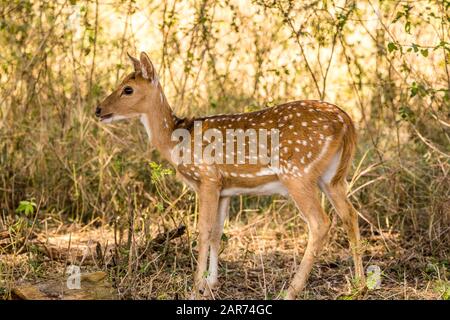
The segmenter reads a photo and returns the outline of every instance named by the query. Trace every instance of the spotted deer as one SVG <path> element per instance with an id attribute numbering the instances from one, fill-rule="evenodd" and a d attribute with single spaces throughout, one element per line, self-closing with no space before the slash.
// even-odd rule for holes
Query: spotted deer
<path id="1" fill-rule="evenodd" d="M 304 287 L 314 263 L 324 246 L 330 226 L 330 219 L 322 208 L 319 196 L 321 191 L 327 196 L 342 221 L 347 234 L 354 261 L 356 277 L 362 285 L 364 280 L 357 212 L 346 196 L 346 175 L 351 163 L 356 143 L 356 133 L 351 118 L 340 108 L 327 102 L 312 100 L 295 101 L 249 113 L 216 115 L 193 118 L 179 118 L 173 112 L 162 89 L 155 68 L 146 53 L 142 52 L 139 59 L 129 56 L 135 71 L 125 77 L 121 85 L 96 107 L 95 115 L 104 123 L 136 117 L 140 119 L 146 130 L 151 144 L 176 168 L 177 176 L 198 193 L 199 201 L 198 228 L 199 232 L 197 268 L 194 283 L 194 295 L 210 297 L 212 289 L 218 286 L 218 254 L 225 220 L 228 214 L 231 196 L 248 194 L 259 195 L 280 194 L 286 196 L 290 195 L 308 226 L 309 232 L 308 243 L 300 264 L 285 294 L 285 299 L 294 299 Z M 212 129 L 223 134 L 230 129 L 264 129 L 278 132 L 278 145 L 271 149 L 277 151 L 278 167 L 258 161 L 251 163 L 229 162 L 207 163 L 201 159 L 190 163 L 180 163 L 173 160 L 173 152 L 179 143 L 179 139 L 173 139 L 173 133 L 178 129 L 184 129 L 193 137 L 196 123 L 204 130 Z M 234 161 L 239 155 L 234 151 L 231 156 Z M 245 146 L 251 139 L 246 139 L 240 142 Z M 249 160 L 249 154 L 243 158 Z M 207 142 L 201 141 L 202 146 Z M 209 270 L 207 265 L 209 256 Z"/>

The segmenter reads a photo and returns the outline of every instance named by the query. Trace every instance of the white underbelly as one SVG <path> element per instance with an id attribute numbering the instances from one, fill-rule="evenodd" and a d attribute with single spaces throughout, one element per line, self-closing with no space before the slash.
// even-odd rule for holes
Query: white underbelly
<path id="1" fill-rule="evenodd" d="M 253 188 L 240 188 L 236 187 L 224 189 L 222 190 L 220 195 L 223 196 L 248 195 L 266 195 L 279 194 L 285 196 L 289 194 L 285 186 L 281 182 L 277 181 L 273 181 Z"/>

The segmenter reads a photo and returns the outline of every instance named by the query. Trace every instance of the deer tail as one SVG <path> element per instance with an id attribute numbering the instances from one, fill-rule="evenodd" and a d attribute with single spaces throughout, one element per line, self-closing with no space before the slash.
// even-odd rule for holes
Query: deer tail
<path id="1" fill-rule="evenodd" d="M 348 171 L 351 165 L 352 160 L 355 152 L 357 139 L 356 131 L 353 123 L 349 116 L 344 112 L 344 132 L 342 140 L 342 152 L 340 162 L 335 174 L 331 181 L 331 185 L 337 185 L 345 181 Z"/>

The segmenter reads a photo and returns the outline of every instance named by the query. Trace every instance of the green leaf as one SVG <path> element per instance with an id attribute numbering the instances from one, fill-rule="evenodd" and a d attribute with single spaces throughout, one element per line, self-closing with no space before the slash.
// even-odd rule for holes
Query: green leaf
<path id="1" fill-rule="evenodd" d="M 15 211 L 15 212 L 20 214 L 21 213 L 25 214 L 25 216 L 30 216 L 34 214 L 35 208 L 38 206 L 32 201 L 20 201 L 19 205 Z"/>
<path id="2" fill-rule="evenodd" d="M 414 81 L 413 84 L 411 88 L 410 89 L 411 94 L 409 95 L 412 97 L 416 96 L 418 92 L 418 88 L 416 83 Z"/>
<path id="3" fill-rule="evenodd" d="M 404 13 L 400 11 L 398 12 L 397 13 L 395 19 L 394 17 L 393 23 L 394 23 L 396 22 L 404 16 Z"/>
<path id="4" fill-rule="evenodd" d="M 221 239 L 222 241 L 227 242 L 228 242 L 229 238 L 225 233 L 223 233 Z"/>
<path id="5" fill-rule="evenodd" d="M 161 181 L 164 176 L 171 175 L 173 174 L 173 171 L 171 169 L 163 168 L 161 164 L 158 164 L 154 162 L 150 162 L 149 165 L 151 169 L 151 179 L 152 183 L 156 183 Z"/>
<path id="6" fill-rule="evenodd" d="M 157 208 L 158 212 L 163 212 L 164 208 L 163 204 L 161 203 L 157 203 L 156 206 L 156 210 Z"/>
<path id="7" fill-rule="evenodd" d="M 405 25 L 405 33 L 406 31 L 409 35 L 411 32 L 411 22 L 409 21 L 407 21 Z"/>
<path id="8" fill-rule="evenodd" d="M 421 52 L 419 53 L 421 53 L 423 57 L 428 57 L 428 49 L 423 49 L 419 51 Z"/>
<path id="9" fill-rule="evenodd" d="M 389 52 L 391 53 L 392 52 L 395 50 L 398 50 L 398 48 L 396 44 L 392 42 L 389 42 L 387 47 Z"/>
<path id="10" fill-rule="evenodd" d="M 415 123 L 415 115 L 413 111 L 407 106 L 401 106 L 398 112 L 403 121 L 412 122 L 410 123 Z"/>

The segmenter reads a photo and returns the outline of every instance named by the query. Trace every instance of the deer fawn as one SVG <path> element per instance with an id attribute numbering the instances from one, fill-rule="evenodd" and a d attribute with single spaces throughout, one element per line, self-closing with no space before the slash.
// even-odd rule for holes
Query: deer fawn
<path id="1" fill-rule="evenodd" d="M 160 84 L 154 67 L 148 56 L 142 51 L 139 60 L 130 56 L 135 71 L 128 75 L 113 93 L 108 96 L 97 108 L 95 114 L 103 122 L 107 123 L 117 120 L 139 117 L 145 128 L 151 144 L 177 169 L 177 176 L 195 190 L 199 197 L 199 240 L 198 263 L 195 280 L 195 295 L 211 296 L 210 290 L 218 285 L 218 256 L 224 221 L 228 213 L 231 196 L 246 194 L 268 195 L 276 193 L 292 197 L 309 229 L 309 240 L 299 267 L 287 291 L 285 298 L 293 300 L 304 287 L 315 260 L 323 248 L 330 226 L 330 219 L 321 206 L 319 196 L 321 190 L 327 197 L 342 220 L 347 233 L 355 265 L 355 276 L 364 285 L 364 274 L 360 249 L 360 237 L 357 214 L 346 195 L 346 175 L 353 156 L 356 142 L 355 128 L 349 116 L 337 106 L 326 102 L 309 100 L 291 102 L 250 113 L 218 115 L 189 119 L 175 117 Z M 185 129 L 192 137 L 197 127 L 203 130 L 213 129 L 217 133 L 225 134 L 227 130 L 236 129 L 242 130 L 261 129 L 278 132 L 278 136 L 272 135 L 272 149 L 279 153 L 273 158 L 279 163 L 278 167 L 258 161 L 247 163 L 236 161 L 243 151 L 228 153 L 226 163 L 220 161 L 213 163 L 197 159 L 189 163 L 178 163 L 172 158 L 179 141 L 172 136 L 177 129 Z M 245 151 L 248 143 L 245 139 L 240 141 Z M 244 159 L 255 160 L 259 157 L 245 155 Z M 214 159 L 224 156 L 221 152 L 215 152 Z M 188 147 L 196 147 L 193 142 L 188 142 Z M 209 253 L 209 270 L 206 269 Z M 196 158 L 188 153 L 188 159 Z M 200 144 L 206 144 L 204 139 Z"/>

